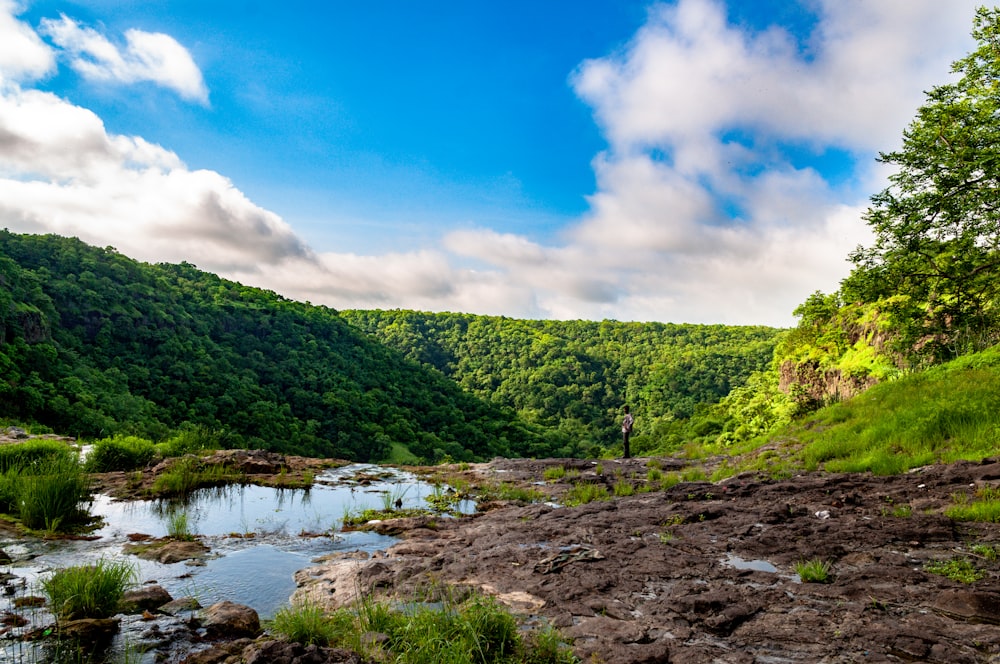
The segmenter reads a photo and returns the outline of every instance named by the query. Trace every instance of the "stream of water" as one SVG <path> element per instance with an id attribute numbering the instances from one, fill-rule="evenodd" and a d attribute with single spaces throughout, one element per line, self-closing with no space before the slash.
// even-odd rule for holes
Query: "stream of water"
<path id="1" fill-rule="evenodd" d="M 345 514 L 384 508 L 388 499 L 402 501 L 402 508 L 428 508 L 425 498 L 433 493 L 434 487 L 403 471 L 375 466 L 351 465 L 319 473 L 310 490 L 278 489 L 248 485 L 198 490 L 182 501 L 151 500 L 117 502 L 104 495 L 96 495 L 90 511 L 104 520 L 93 541 L 26 539 L 0 536 L 0 548 L 16 561 L 2 569 L 19 578 L 14 586 L 7 587 L 17 595 L 40 594 L 39 581 L 56 569 L 107 560 L 126 559 L 137 568 L 139 584 L 156 581 L 175 598 L 193 596 L 204 606 L 226 599 L 253 607 L 262 618 L 273 617 L 275 611 L 286 604 L 295 588 L 293 572 L 308 567 L 315 557 L 338 551 L 373 551 L 387 548 L 395 539 L 367 532 L 342 532 L 339 526 Z M 168 516 L 181 508 L 188 516 L 188 529 L 212 550 L 203 564 L 163 564 L 140 559 L 122 552 L 130 534 L 141 533 L 160 538 L 168 533 Z M 0 597 L 0 613 L 13 610 L 10 595 Z M 469 512 L 475 505 L 464 502 L 458 510 Z"/>

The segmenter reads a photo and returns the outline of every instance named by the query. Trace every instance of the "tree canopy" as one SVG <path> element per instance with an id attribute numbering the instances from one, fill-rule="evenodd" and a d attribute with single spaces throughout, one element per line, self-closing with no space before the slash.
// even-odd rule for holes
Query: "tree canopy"
<path id="1" fill-rule="evenodd" d="M 187 264 L 141 264 L 109 248 L 99 249 L 67 237 L 19 235 L 2 231 L 0 243 L 0 417 L 40 423 L 67 434 L 91 437 L 134 432 L 157 440 L 178 429 L 193 426 L 224 432 L 229 445 L 361 460 L 384 460 L 392 443 L 403 444 L 423 460 L 476 460 L 498 455 L 547 455 L 551 451 L 541 430 L 524 424 L 510 411 L 466 393 L 448 379 L 363 336 L 330 309 L 287 300 L 273 293 L 225 280 Z"/>
<path id="2" fill-rule="evenodd" d="M 978 48 L 952 65 L 959 80 L 933 88 L 904 134 L 901 149 L 881 155 L 881 160 L 898 168 L 886 189 L 874 196 L 865 219 L 876 235 L 872 246 L 856 250 L 851 256 L 856 268 L 841 287 L 846 301 L 878 302 L 891 317 L 899 335 L 900 345 L 910 351 L 917 350 L 937 361 L 996 341 L 1000 287 L 997 270 L 1000 265 L 1000 8 L 979 8 L 972 33 Z"/>

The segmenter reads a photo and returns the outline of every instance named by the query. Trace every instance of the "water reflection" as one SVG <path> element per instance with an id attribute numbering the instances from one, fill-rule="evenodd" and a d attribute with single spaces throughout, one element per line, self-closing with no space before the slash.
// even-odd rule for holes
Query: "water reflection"
<path id="1" fill-rule="evenodd" d="M 108 496 L 96 496 L 90 512 L 103 518 L 105 525 L 95 532 L 96 541 L 62 541 L 28 540 L 0 537 L 0 547 L 18 561 L 6 569 L 37 588 L 38 578 L 58 568 L 91 563 L 102 558 L 121 558 L 129 534 L 141 533 L 155 537 L 167 536 L 170 517 L 182 510 L 187 516 L 188 529 L 210 547 L 212 553 L 202 564 L 178 563 L 168 565 L 127 556 L 138 567 L 140 583 L 157 581 L 175 597 L 195 596 L 203 606 L 225 599 L 253 606 L 264 619 L 272 616 L 275 610 L 286 603 L 294 589 L 293 572 L 309 566 L 312 558 L 337 551 L 376 551 L 390 546 L 395 538 L 364 532 L 339 532 L 344 515 L 368 509 L 383 509 L 387 502 L 401 501 L 402 509 L 428 507 L 425 498 L 433 493 L 434 487 L 408 473 L 376 466 L 352 465 L 319 473 L 311 490 L 278 489 L 248 485 L 197 490 L 184 500 L 113 501 Z M 0 611 L 9 610 L 9 599 L 1 598 Z M 475 508 L 471 502 L 459 506 L 466 513 Z"/>

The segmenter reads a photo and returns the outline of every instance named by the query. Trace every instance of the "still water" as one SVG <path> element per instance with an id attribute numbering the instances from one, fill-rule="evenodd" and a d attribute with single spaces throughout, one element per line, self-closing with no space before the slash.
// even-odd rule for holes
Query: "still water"
<path id="1" fill-rule="evenodd" d="M 352 465 L 321 472 L 310 490 L 275 489 L 250 485 L 198 490 L 182 502 L 161 500 L 116 502 L 105 496 L 96 496 L 90 512 L 103 518 L 105 525 L 94 533 L 95 541 L 49 541 L 0 538 L 0 547 L 16 562 L 1 569 L 17 576 L 27 594 L 40 594 L 37 581 L 58 568 L 91 563 L 100 559 L 127 559 L 137 567 L 139 583 L 156 581 L 175 598 L 193 596 L 204 606 L 226 599 L 253 607 L 264 618 L 272 617 L 277 609 L 285 605 L 294 589 L 293 572 L 310 566 L 313 558 L 339 551 L 373 551 L 387 548 L 395 538 L 362 532 L 341 532 L 339 526 L 345 514 L 370 509 L 383 509 L 387 498 L 401 499 L 403 508 L 428 508 L 425 498 L 433 492 L 433 487 L 409 473 L 375 466 Z M 187 513 L 188 529 L 212 550 L 202 566 L 183 563 L 165 565 L 122 553 L 129 534 L 141 533 L 160 538 L 168 533 L 168 516 L 179 509 Z M 9 610 L 9 599 L 1 598 L 0 611 Z M 468 513 L 474 506 L 468 502 L 458 508 Z"/>

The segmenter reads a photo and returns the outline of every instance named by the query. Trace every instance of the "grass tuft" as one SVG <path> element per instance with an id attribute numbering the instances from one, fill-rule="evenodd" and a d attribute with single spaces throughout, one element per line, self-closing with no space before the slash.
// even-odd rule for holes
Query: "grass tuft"
<path id="1" fill-rule="evenodd" d="M 795 564 L 795 572 L 804 583 L 828 583 L 831 579 L 832 565 L 827 561 L 817 558 L 804 561 L 800 561 Z"/>
<path id="2" fill-rule="evenodd" d="M 118 610 L 126 590 L 135 584 L 136 572 L 134 566 L 126 561 L 113 561 L 102 559 L 91 565 L 79 566 L 60 569 L 42 582 L 42 589 L 47 598 L 51 610 L 60 620 L 71 620 L 85 618 L 106 618 L 115 614 Z"/>

